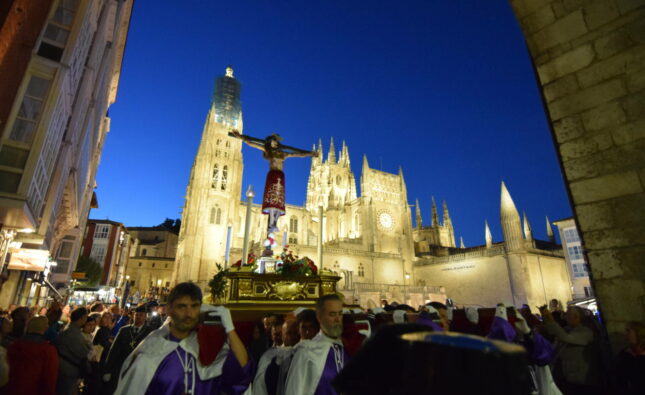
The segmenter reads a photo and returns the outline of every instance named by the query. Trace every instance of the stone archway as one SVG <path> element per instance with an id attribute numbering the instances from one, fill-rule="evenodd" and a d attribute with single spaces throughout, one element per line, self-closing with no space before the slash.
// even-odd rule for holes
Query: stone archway
<path id="1" fill-rule="evenodd" d="M 645 253 L 645 202 L 645 57 L 645 0 L 570 1 L 564 0 L 509 0 L 522 29 L 534 66 L 568 192 L 590 265 L 592 281 L 609 335 L 616 351 L 626 322 L 632 320 L 645 320 L 645 271 L 641 260 Z"/>

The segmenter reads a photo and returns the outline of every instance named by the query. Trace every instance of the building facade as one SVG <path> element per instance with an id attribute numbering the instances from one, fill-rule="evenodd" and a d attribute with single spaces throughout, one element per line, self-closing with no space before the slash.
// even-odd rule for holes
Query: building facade
<path id="1" fill-rule="evenodd" d="M 163 226 L 153 227 L 128 227 L 133 242 L 123 280 L 130 282 L 129 291 L 130 295 L 139 294 L 141 298 L 146 295 L 157 297 L 167 292 L 171 286 L 172 277 L 178 242 L 178 237 L 177 233 Z"/>
<path id="2" fill-rule="evenodd" d="M 115 100 L 132 7 L 132 0 L 69 0 L 39 1 L 13 0 L 3 5 L 0 14 L 0 98 L 0 261 L 2 265 L 4 285 L 0 293 L 0 306 L 16 303 L 26 303 L 42 293 L 41 284 L 49 285 L 46 273 L 54 267 L 59 282 L 66 283 L 78 256 L 89 210 L 96 201 L 94 194 L 96 172 L 110 121 L 106 111 Z M 27 268 L 11 261 L 31 262 Z M 52 266 L 56 257 L 61 258 L 61 265 Z M 40 257 L 15 259 L 29 255 Z"/>
<path id="3" fill-rule="evenodd" d="M 319 267 L 337 272 L 342 278 L 339 287 L 350 301 L 369 307 L 379 306 L 382 299 L 417 305 L 449 296 L 459 304 L 478 304 L 493 305 L 500 301 L 517 304 L 530 303 L 544 304 L 544 295 L 569 300 L 571 296 L 561 249 L 553 243 L 533 240 L 527 219 L 523 225 L 506 187 L 502 185 L 501 219 L 506 242 L 492 246 L 492 236 L 485 247 L 468 249 L 455 248 L 455 233 L 445 201 L 441 223 L 433 200 L 431 225 L 424 228 L 418 201 L 415 212 L 417 227 L 413 227 L 405 178 L 401 169 L 395 174 L 370 168 L 367 157 L 363 157 L 360 184 L 361 195 L 357 195 L 356 178 L 351 170 L 349 149 L 343 142 L 338 153 L 332 140 L 325 158 L 322 141 L 313 147 L 319 155 L 312 158 L 305 206 L 286 205 L 286 214 L 279 219 L 277 241 L 300 256 L 308 256 L 316 261 L 318 238 L 323 237 L 323 262 L 316 262 Z M 230 129 L 243 130 L 240 102 L 240 86 L 229 66 L 225 76 L 218 78 L 197 155 L 192 168 L 186 194 L 173 281 L 195 281 L 206 290 L 207 281 L 216 273 L 216 265 L 241 259 L 247 204 L 241 201 L 243 162 L 241 140 L 227 136 Z M 266 230 L 267 219 L 259 205 L 252 204 L 250 227 L 251 251 L 260 255 Z M 454 275 L 442 265 L 453 265 L 457 262 L 476 265 L 481 267 L 469 275 Z M 319 234 L 321 220 L 323 232 Z"/>
<path id="4" fill-rule="evenodd" d="M 108 220 L 89 219 L 86 228 L 80 254 L 82 256 L 90 257 L 100 264 L 102 269 L 102 273 L 99 284 L 114 287 L 119 284 L 119 278 L 123 276 L 131 247 L 131 239 L 128 231 L 122 223 Z"/>
<path id="5" fill-rule="evenodd" d="M 569 271 L 573 296 L 574 300 L 594 296 L 589 277 L 588 265 L 574 218 L 567 218 L 553 222 L 558 229 L 563 248 L 564 255 Z"/>

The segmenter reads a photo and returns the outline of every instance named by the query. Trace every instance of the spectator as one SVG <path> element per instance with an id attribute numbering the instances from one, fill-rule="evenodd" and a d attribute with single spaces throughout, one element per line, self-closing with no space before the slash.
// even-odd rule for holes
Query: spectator
<path id="1" fill-rule="evenodd" d="M 3 318 L 0 318 L 0 341 L 2 346 L 6 347 L 9 343 L 10 339 L 10 335 L 13 329 L 13 325 L 12 321 L 8 318 L 7 317 Z"/>
<path id="2" fill-rule="evenodd" d="M 7 338 L 6 345 L 10 344 L 24 335 L 25 330 L 27 322 L 30 317 L 30 309 L 26 307 L 21 306 L 14 309 L 11 314 L 13 325 L 12 331 Z"/>
<path id="3" fill-rule="evenodd" d="M 70 322 L 67 327 L 58 337 L 55 343 L 60 359 L 57 387 L 57 393 L 60 395 L 68 395 L 76 392 L 80 378 L 88 373 L 88 354 L 91 348 L 84 338 L 81 329 L 86 323 L 88 316 L 88 310 L 83 307 L 78 307 L 70 314 Z"/>
<path id="4" fill-rule="evenodd" d="M 9 383 L 5 389 L 6 394 L 36 394 L 51 395 L 55 394 L 59 365 L 59 358 L 55 347 L 45 339 L 44 334 L 48 327 L 48 319 L 43 316 L 36 316 L 28 321 L 26 334 L 9 346 L 8 351 L 8 359 L 10 367 Z"/>
<path id="5" fill-rule="evenodd" d="M 616 362 L 616 393 L 627 395 L 645 394 L 645 324 L 642 322 L 629 322 L 626 327 L 626 339 L 628 343 L 628 347 L 624 349 L 618 354 Z"/>
<path id="6" fill-rule="evenodd" d="M 53 343 L 56 339 L 61 331 L 64 325 L 64 323 L 61 319 L 63 313 L 62 308 L 58 302 L 53 302 L 47 312 L 46 317 L 47 317 L 49 326 L 45 333 L 46 339 Z"/>
<path id="7" fill-rule="evenodd" d="M 565 395 L 585 394 L 589 395 L 598 393 L 598 376 L 595 370 L 598 362 L 598 356 L 595 351 L 595 337 L 592 328 L 584 323 L 585 315 L 584 309 L 571 305 L 564 316 L 567 325 L 567 329 L 562 328 L 555 320 L 550 311 L 545 308 L 541 308 L 541 313 L 544 319 L 544 329 L 556 338 L 556 355 L 553 368 L 553 374 L 557 385 Z"/>

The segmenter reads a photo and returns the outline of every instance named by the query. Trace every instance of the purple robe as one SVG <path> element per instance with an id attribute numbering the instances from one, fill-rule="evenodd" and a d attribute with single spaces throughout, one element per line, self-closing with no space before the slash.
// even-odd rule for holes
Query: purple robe
<path id="1" fill-rule="evenodd" d="M 201 380 L 198 376 L 198 372 L 195 371 L 195 380 L 194 389 L 192 385 L 192 370 L 188 375 L 188 388 L 194 395 L 209 394 L 241 394 L 246 390 L 253 378 L 253 366 L 250 358 L 245 367 L 241 367 L 232 350 L 229 351 L 223 366 L 221 375 L 208 380 Z M 184 369 L 177 353 L 178 352 L 183 360 L 187 361 L 187 357 L 194 360 L 195 358 L 185 352 L 181 347 L 177 347 L 177 352 L 173 352 L 166 356 L 157 369 L 153 378 L 146 391 L 146 395 L 177 395 L 187 393 L 184 384 Z M 168 340 L 179 342 L 180 341 L 169 334 Z M 196 365 L 200 361 L 194 361 Z"/>
<path id="2" fill-rule="evenodd" d="M 349 358 L 344 348 L 335 344 L 330 347 L 321 377 L 319 381 L 314 395 L 336 395 L 337 393 L 331 383 L 339 373 L 336 362 L 335 357 L 334 347 L 339 347 L 342 353 L 344 362 L 343 367 L 348 362 Z"/>
<path id="3" fill-rule="evenodd" d="M 553 360 L 555 353 L 554 347 L 552 346 L 550 342 L 537 332 L 533 332 L 530 336 L 526 336 L 523 345 L 528 351 L 531 363 L 532 363 L 538 366 L 546 366 Z"/>
<path id="4" fill-rule="evenodd" d="M 516 336 L 516 331 L 508 321 L 496 316 L 493 320 L 488 337 L 488 338 L 496 340 L 500 340 L 508 342 L 513 342 Z"/>
<path id="5" fill-rule="evenodd" d="M 419 317 L 416 322 L 418 324 L 425 325 L 431 328 L 435 332 L 440 332 L 444 331 L 443 327 L 433 321 L 432 319 Z"/>

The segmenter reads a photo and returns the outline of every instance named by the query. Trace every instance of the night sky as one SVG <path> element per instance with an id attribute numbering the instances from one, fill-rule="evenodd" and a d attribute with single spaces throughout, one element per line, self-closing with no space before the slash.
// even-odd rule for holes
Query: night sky
<path id="1" fill-rule="evenodd" d="M 488 219 L 496 242 L 502 239 L 499 217 L 500 182 L 504 179 L 519 210 L 527 212 L 536 238 L 546 239 L 545 214 L 553 220 L 572 215 L 525 43 L 508 1 L 461 0 L 457 1 L 194 1 L 178 2 L 136 1 L 133 11 L 117 100 L 108 113 L 112 120 L 97 177 L 99 208 L 91 211 L 90 218 L 107 218 L 132 226 L 151 226 L 180 215 L 192 163 L 197 150 L 216 79 L 230 63 L 242 85 L 242 103 L 245 134 L 261 137 L 277 132 L 284 137 L 283 143 L 308 149 L 322 137 L 326 157 L 332 135 L 339 151 L 342 139 L 347 142 L 357 185 L 364 153 L 371 167 L 394 173 L 402 166 L 407 185 L 410 205 L 419 198 L 426 226 L 430 221 L 431 196 L 447 201 L 457 236 L 462 235 L 467 246 L 484 244 L 484 219 Z M 304 205 L 310 159 L 297 158 L 286 161 L 287 203 Z M 249 183 L 261 192 L 268 165 L 257 150 L 245 146 L 243 191 Z"/>

